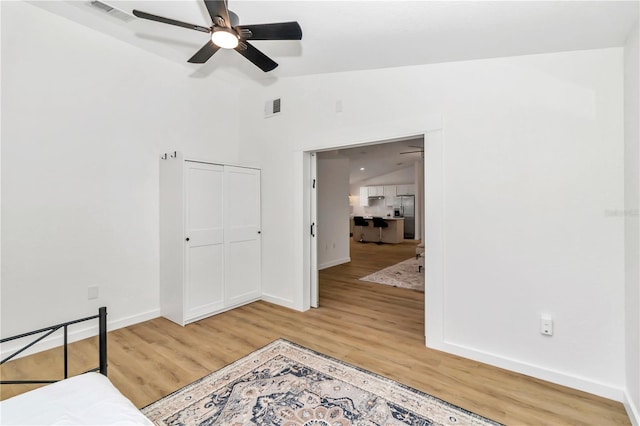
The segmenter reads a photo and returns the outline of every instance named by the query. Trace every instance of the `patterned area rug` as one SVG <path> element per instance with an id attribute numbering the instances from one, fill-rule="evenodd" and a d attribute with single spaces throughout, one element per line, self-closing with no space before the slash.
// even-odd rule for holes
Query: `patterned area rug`
<path id="1" fill-rule="evenodd" d="M 276 425 L 287 426 L 412 425 L 498 425 L 496 423 L 431 396 L 284 340 L 280 339 L 144 408 L 142 412 L 157 425 Z"/>
<path id="2" fill-rule="evenodd" d="M 414 257 L 409 259 L 376 272 L 359 279 L 361 280 L 376 283 L 389 285 L 397 287 L 406 288 L 424 292 L 424 267 L 421 272 L 418 272 L 418 260 Z"/>

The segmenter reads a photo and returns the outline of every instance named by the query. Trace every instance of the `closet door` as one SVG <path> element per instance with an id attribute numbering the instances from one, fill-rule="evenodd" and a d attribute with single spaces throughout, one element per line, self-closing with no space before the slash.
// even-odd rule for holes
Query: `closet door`
<path id="1" fill-rule="evenodd" d="M 224 307 L 224 263 L 223 198 L 224 166 L 189 161 L 185 161 L 185 248 L 185 286 L 184 290 L 185 306 L 184 322 L 189 322 L 206 316 Z"/>
<path id="2" fill-rule="evenodd" d="M 232 307 L 261 297 L 261 265 L 260 190 L 260 170 L 229 166 L 225 166 L 225 254 L 226 272 L 225 281 L 226 307 Z"/>

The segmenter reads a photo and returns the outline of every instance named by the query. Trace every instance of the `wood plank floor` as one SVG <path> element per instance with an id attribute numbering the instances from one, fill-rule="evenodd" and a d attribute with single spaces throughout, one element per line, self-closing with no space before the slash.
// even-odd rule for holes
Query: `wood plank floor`
<path id="1" fill-rule="evenodd" d="M 411 257 L 415 252 L 415 243 L 408 242 L 398 245 L 352 244 L 352 262 L 320 271 L 320 308 L 301 313 L 265 302 L 258 302 L 182 327 L 160 318 L 109 332 L 109 376 L 115 385 L 140 408 L 280 337 L 390 378 L 502 423 L 514 425 L 630 425 L 622 404 L 424 347 L 424 293 L 359 281 L 358 278 Z M 0 370 L 0 375 L 6 380 L 27 372 L 41 376 L 52 371 L 52 364 L 61 358 L 61 350 L 51 350 L 5 364 Z M 97 364 L 97 357 L 91 349 L 97 346 L 96 338 L 72 344 L 71 360 L 73 372 L 80 372 Z M 32 388 L 27 386 L 3 386 L 1 399 Z M 56 374 L 61 375 L 61 367 L 56 367 Z"/>

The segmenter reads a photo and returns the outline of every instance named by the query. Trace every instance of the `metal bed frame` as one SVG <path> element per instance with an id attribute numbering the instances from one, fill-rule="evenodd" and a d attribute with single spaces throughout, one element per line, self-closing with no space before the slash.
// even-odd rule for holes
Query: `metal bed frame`
<path id="1" fill-rule="evenodd" d="M 85 372 L 99 372 L 107 377 L 107 307 L 100 307 L 97 315 L 71 321 L 48 327 L 6 338 L 0 340 L 0 344 L 41 333 L 46 333 L 19 349 L 0 361 L 0 365 L 5 363 L 50 335 L 62 328 L 64 336 L 63 350 L 64 352 L 64 379 L 68 378 L 68 326 L 78 323 L 95 319 L 97 318 L 99 323 L 99 366 Z M 61 379 L 56 380 L 18 380 L 0 381 L 0 385 L 5 384 L 47 384 L 56 382 Z"/>

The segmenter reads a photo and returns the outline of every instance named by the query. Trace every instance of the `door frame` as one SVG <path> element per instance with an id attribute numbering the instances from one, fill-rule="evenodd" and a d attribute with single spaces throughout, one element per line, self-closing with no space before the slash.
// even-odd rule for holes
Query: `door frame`
<path id="1" fill-rule="evenodd" d="M 319 275 L 317 258 L 318 254 L 317 247 L 318 222 L 317 197 L 317 156 L 315 152 L 311 152 L 309 160 L 310 178 L 310 195 L 309 200 L 310 212 L 309 210 L 310 218 L 310 253 L 309 266 L 310 290 L 309 294 L 310 298 L 310 308 L 319 308 Z"/>
<path id="2" fill-rule="evenodd" d="M 336 149 L 354 147 L 394 141 L 411 137 L 422 136 L 424 140 L 423 180 L 424 196 L 421 204 L 425 242 L 429 255 L 425 257 L 425 343 L 429 348 L 439 349 L 445 347 L 444 336 L 444 185 L 443 171 L 444 167 L 443 132 L 442 117 L 431 122 L 428 128 L 401 135 L 393 135 L 376 138 L 368 138 L 367 142 L 350 142 L 337 143 L 332 146 L 301 151 L 302 168 L 302 221 L 303 229 L 309 229 L 317 216 L 317 202 L 312 213 L 311 202 L 311 183 L 313 178 L 311 171 L 311 156 L 317 152 Z M 310 232 L 304 232 L 302 242 L 302 270 L 301 307 L 303 311 L 311 308 L 312 274 L 317 274 L 317 251 L 312 251 L 311 247 L 315 242 L 315 238 L 311 238 Z M 316 265 L 312 271 L 311 265 Z"/>

